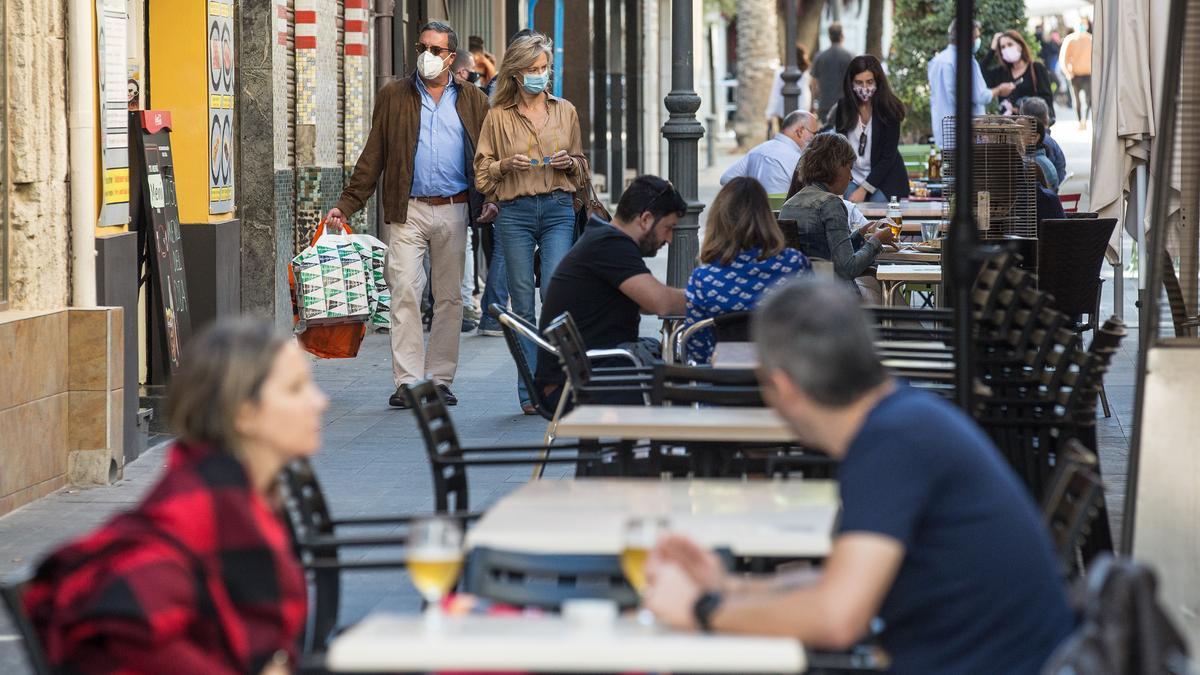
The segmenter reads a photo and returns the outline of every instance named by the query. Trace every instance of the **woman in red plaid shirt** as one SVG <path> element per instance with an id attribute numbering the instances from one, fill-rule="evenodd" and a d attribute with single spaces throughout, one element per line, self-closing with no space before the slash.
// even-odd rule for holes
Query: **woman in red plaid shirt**
<path id="1" fill-rule="evenodd" d="M 219 324 L 194 340 L 170 387 L 168 419 L 178 437 L 161 480 L 134 510 L 117 516 L 97 531 L 57 551 L 41 564 L 24 600 L 53 668 L 76 673 L 169 673 L 173 674 L 288 673 L 307 614 L 305 580 L 278 512 L 275 496 L 276 475 L 289 460 L 314 454 L 320 445 L 320 417 L 328 401 L 312 380 L 308 360 L 294 342 L 280 336 L 264 323 L 242 320 Z"/>

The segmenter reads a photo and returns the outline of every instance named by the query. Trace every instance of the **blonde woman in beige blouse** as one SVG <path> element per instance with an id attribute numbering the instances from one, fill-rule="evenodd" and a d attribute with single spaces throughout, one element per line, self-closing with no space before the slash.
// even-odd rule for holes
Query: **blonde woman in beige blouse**
<path id="1" fill-rule="evenodd" d="M 552 40 L 536 33 L 516 39 L 506 50 L 497 78 L 492 106 L 483 123 L 474 161 L 476 188 L 499 204 L 500 212 L 494 223 L 497 257 L 502 256 L 503 263 L 492 267 L 505 269 L 513 311 L 531 323 L 536 323 L 534 295 L 534 251 L 540 249 L 541 293 L 544 298 L 557 265 L 571 247 L 576 216 L 573 199 L 584 174 L 585 162 L 577 113 L 572 103 L 549 94 L 552 70 Z M 518 394 L 525 413 L 535 412 L 522 382 L 518 377 Z M 530 343 L 523 344 L 529 364 L 536 363 L 536 347 Z"/>

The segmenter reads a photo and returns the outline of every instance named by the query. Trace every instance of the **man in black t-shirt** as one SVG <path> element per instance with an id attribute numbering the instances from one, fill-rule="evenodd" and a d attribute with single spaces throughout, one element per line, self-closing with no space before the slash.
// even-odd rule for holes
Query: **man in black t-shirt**
<path id="1" fill-rule="evenodd" d="M 612 348 L 637 340 L 641 313 L 677 316 L 685 311 L 684 291 L 666 285 L 653 276 L 642 258 L 655 256 L 658 250 L 671 240 L 674 226 L 686 212 L 686 203 L 669 182 L 659 177 L 647 175 L 636 178 L 622 195 L 611 224 L 593 217 L 576 243 L 555 269 L 543 304 L 539 325 L 543 329 L 563 312 L 570 312 L 588 349 Z M 558 360 L 540 352 L 536 369 L 536 383 L 552 400 L 564 377 Z"/>
<path id="2" fill-rule="evenodd" d="M 922 675 L 973 673 L 1035 674 L 1075 626 L 1049 536 L 1032 498 L 987 436 L 960 410 L 934 395 L 896 383 L 887 375 L 873 346 L 873 336 L 855 296 L 830 280 L 798 280 L 772 293 L 757 310 L 752 330 L 758 347 L 763 396 L 805 443 L 839 460 L 838 483 L 842 509 L 822 572 L 753 578 L 728 576 L 718 558 L 680 535 L 664 536 L 648 562 L 643 601 L 667 626 L 724 632 L 790 636 L 816 649 L 844 649 L 865 637 L 876 616 L 882 623 L 879 640 L 892 659 L 890 673 Z"/>

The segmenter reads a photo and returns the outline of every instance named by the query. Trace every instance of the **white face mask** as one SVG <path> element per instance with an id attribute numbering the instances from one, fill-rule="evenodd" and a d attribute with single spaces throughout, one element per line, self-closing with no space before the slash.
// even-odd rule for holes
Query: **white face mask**
<path id="1" fill-rule="evenodd" d="M 417 63 L 418 72 L 424 79 L 429 80 L 435 79 L 443 73 L 447 66 L 443 60 L 428 51 L 424 51 L 418 56 Z"/>
<path id="2" fill-rule="evenodd" d="M 1001 56 L 1004 61 L 1010 64 L 1016 63 L 1021 59 L 1022 51 L 1019 46 L 1011 45 L 1001 49 Z"/>

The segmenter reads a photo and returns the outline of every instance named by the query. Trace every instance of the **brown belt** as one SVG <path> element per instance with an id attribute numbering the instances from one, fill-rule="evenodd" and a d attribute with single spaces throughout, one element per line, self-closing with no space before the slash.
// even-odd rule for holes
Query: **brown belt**
<path id="1" fill-rule="evenodd" d="M 413 197 L 414 200 L 434 206 L 440 206 L 445 205 L 466 203 L 468 200 L 468 191 L 463 191 L 454 195 L 444 197 L 438 196 L 429 197 L 425 196 Z"/>

